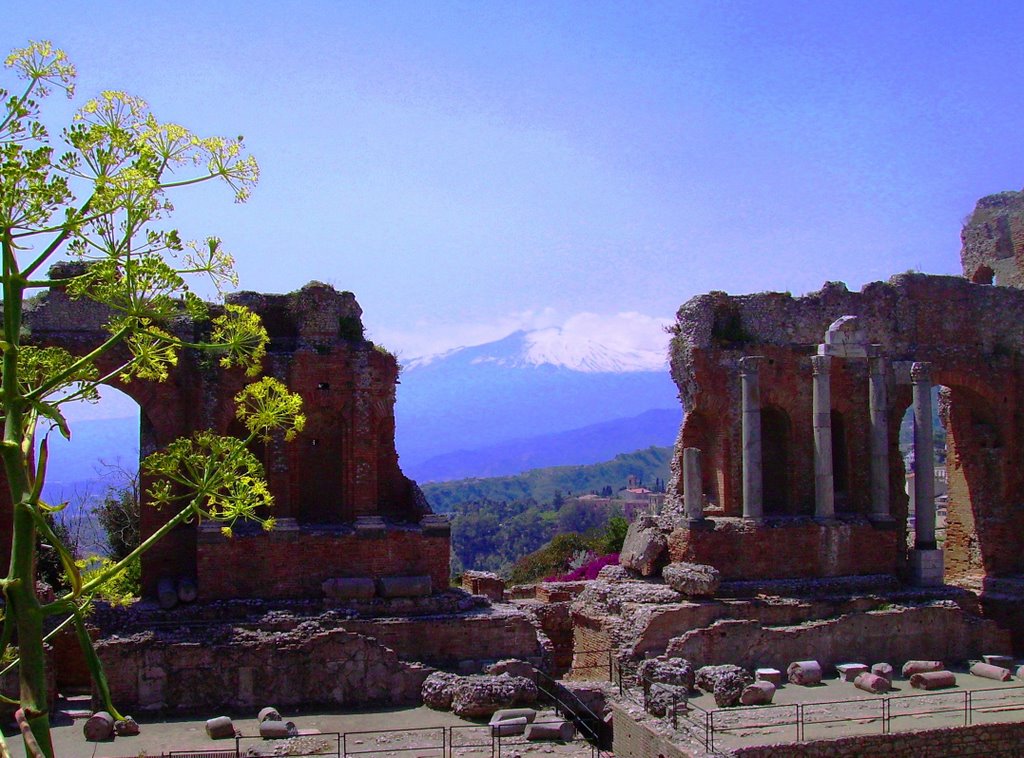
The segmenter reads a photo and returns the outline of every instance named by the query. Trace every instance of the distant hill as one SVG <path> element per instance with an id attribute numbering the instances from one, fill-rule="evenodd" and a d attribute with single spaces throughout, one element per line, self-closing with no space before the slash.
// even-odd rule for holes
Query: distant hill
<path id="1" fill-rule="evenodd" d="M 630 475 L 637 475 L 646 483 L 653 483 L 656 478 L 668 480 L 672 447 L 649 447 L 632 453 L 616 455 L 612 460 L 590 465 L 562 466 L 536 469 L 514 476 L 466 479 L 455 481 L 424 484 L 422 489 L 433 509 L 440 513 L 449 512 L 458 504 L 487 500 L 498 501 L 510 501 L 531 498 L 539 502 L 550 501 L 558 490 L 564 495 L 589 493 L 611 485 L 614 491 L 625 485 Z"/>
<path id="2" fill-rule="evenodd" d="M 403 467 L 406 474 L 421 483 L 443 481 L 472 477 L 493 477 L 519 474 L 532 469 L 562 465 L 587 465 L 609 460 L 622 450 L 637 450 L 654 445 L 661 446 L 673 444 L 681 422 L 681 411 L 677 409 L 653 409 L 634 417 L 618 419 L 567 431 L 529 437 L 467 451 L 463 450 L 433 457 L 419 464 Z"/>

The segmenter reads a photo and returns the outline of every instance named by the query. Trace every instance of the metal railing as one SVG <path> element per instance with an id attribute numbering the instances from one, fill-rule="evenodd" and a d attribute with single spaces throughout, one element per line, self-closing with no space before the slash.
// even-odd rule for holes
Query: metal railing
<path id="1" fill-rule="evenodd" d="M 297 737 L 266 739 L 259 736 L 239 735 L 234 738 L 234 748 L 194 749 L 163 752 L 159 758 L 244 758 L 253 744 L 274 744 L 274 757 L 286 758 L 315 756 L 319 758 L 351 758 L 391 755 L 414 752 L 416 756 L 424 758 L 452 758 L 463 755 L 468 750 L 477 750 L 494 758 L 499 758 L 513 748 L 539 744 L 527 741 L 524 735 L 508 735 L 490 724 L 468 724 L 447 726 L 298 735 L 298 739 L 321 740 L 325 743 L 319 752 L 310 753 L 308 745 L 296 746 L 295 752 L 281 752 L 281 748 L 287 749 L 288 741 Z M 580 735 L 590 748 L 593 758 L 609 755 L 600 751 L 596 741 L 596 733 L 587 731 L 577 723 Z M 532 723 L 540 725 L 560 723 L 553 721 L 536 720 Z M 562 699 L 560 707 L 572 707 Z M 588 734 L 594 735 L 593 743 Z"/>
<path id="2" fill-rule="evenodd" d="M 1024 711 L 1024 685 L 968 690 L 932 691 L 916 694 L 883 696 L 876 699 L 868 697 L 789 704 L 775 704 L 706 709 L 690 701 L 688 696 L 674 689 L 663 690 L 658 709 L 676 730 L 683 728 L 709 751 L 716 750 L 716 738 L 740 731 L 747 733 L 792 728 L 792 739 L 798 743 L 807 739 L 807 727 L 827 727 L 831 725 L 867 725 L 877 722 L 878 728 L 870 733 L 888 734 L 898 731 L 914 731 L 899 727 L 901 719 L 915 719 L 915 727 L 920 729 L 920 718 L 954 713 L 962 714 L 962 725 L 968 726 L 975 722 L 977 714 L 1013 710 Z M 638 681 L 637 666 L 615 663 L 615 680 L 621 696 L 628 697 L 649 712 L 661 684 L 647 679 Z M 1004 701 L 995 705 L 987 704 L 993 697 Z M 1007 693 L 1013 702 L 1006 705 Z M 834 715 L 838 709 L 842 716 Z"/>

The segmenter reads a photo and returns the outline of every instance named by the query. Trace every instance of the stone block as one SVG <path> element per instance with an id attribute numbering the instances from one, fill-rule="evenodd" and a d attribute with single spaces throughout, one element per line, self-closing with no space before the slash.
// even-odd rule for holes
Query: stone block
<path id="1" fill-rule="evenodd" d="M 861 672 L 854 680 L 854 685 L 859 689 L 874 694 L 882 694 L 889 691 L 891 686 L 891 681 L 882 676 L 867 672 Z"/>
<path id="2" fill-rule="evenodd" d="M 884 678 L 891 683 L 894 675 L 894 670 L 891 664 L 883 662 L 872 664 L 870 671 L 873 674 Z"/>
<path id="3" fill-rule="evenodd" d="M 770 704 L 773 700 L 774 695 L 776 691 L 776 687 L 771 681 L 761 680 L 747 686 L 743 689 L 739 699 L 741 704 L 746 705 L 759 705 Z"/>
<path id="4" fill-rule="evenodd" d="M 524 733 L 528 724 L 527 717 L 516 717 L 490 723 L 492 735 L 501 736 L 511 736 L 520 735 Z"/>
<path id="5" fill-rule="evenodd" d="M 376 593 L 376 587 L 373 579 L 366 577 L 357 577 L 355 578 L 333 578 L 325 580 L 321 586 L 324 595 L 329 599 L 336 600 L 369 599 L 374 597 Z"/>
<path id="6" fill-rule="evenodd" d="M 664 562 L 667 549 L 667 539 L 652 517 L 640 517 L 630 525 L 620 553 L 620 565 L 637 572 L 643 576 L 652 576 Z"/>
<path id="7" fill-rule="evenodd" d="M 910 566 L 912 582 L 917 586 L 926 587 L 942 586 L 944 582 L 944 560 L 943 551 L 938 549 L 924 550 L 915 549 L 910 552 Z"/>
<path id="8" fill-rule="evenodd" d="M 427 575 L 420 576 L 406 576 L 384 577 L 377 579 L 377 589 L 380 596 L 386 598 L 408 597 L 429 596 L 432 591 L 431 577 Z"/>
<path id="9" fill-rule="evenodd" d="M 1012 656 L 990 654 L 981 656 L 984 663 L 1004 668 L 1011 669 L 1014 667 L 1014 660 Z"/>
<path id="10" fill-rule="evenodd" d="M 842 664 L 837 664 L 836 667 L 840 680 L 847 682 L 853 682 L 859 675 L 868 671 L 867 665 L 858 663 L 846 663 Z"/>
<path id="11" fill-rule="evenodd" d="M 783 680 L 782 672 L 777 669 L 771 668 L 759 668 L 755 670 L 755 682 L 762 681 L 771 683 L 777 687 L 782 684 Z"/>
<path id="12" fill-rule="evenodd" d="M 1000 681 L 1009 681 L 1013 678 L 1010 669 L 982 662 L 972 664 L 970 668 L 970 674 L 980 677 Z"/>
<path id="13" fill-rule="evenodd" d="M 104 711 L 100 711 L 95 713 L 87 719 L 83 726 L 83 733 L 86 741 L 93 742 L 107 741 L 114 738 L 114 720 L 110 713 Z"/>
<path id="14" fill-rule="evenodd" d="M 940 671 L 944 669 L 943 663 L 940 661 L 910 660 L 902 666 L 902 677 L 909 678 L 915 674 Z"/>
<path id="15" fill-rule="evenodd" d="M 503 721 L 507 721 L 511 719 L 525 718 L 528 723 L 533 723 L 537 716 L 537 710 L 530 708 L 512 708 L 510 709 L 501 709 L 497 711 L 491 716 L 489 723 L 493 725 Z"/>
<path id="16" fill-rule="evenodd" d="M 281 739 L 296 736 L 297 730 L 294 723 L 281 720 L 267 720 L 260 723 L 259 728 L 260 736 L 265 739 Z"/>
<path id="17" fill-rule="evenodd" d="M 806 686 L 811 686 L 820 684 L 822 679 L 822 672 L 820 664 L 817 661 L 811 660 L 792 662 L 787 668 L 787 674 L 789 682 L 797 685 Z"/>
<path id="18" fill-rule="evenodd" d="M 913 674 L 910 678 L 910 685 L 916 689 L 931 690 L 948 688 L 956 686 L 956 677 L 952 672 L 944 670 L 939 671 L 932 671 Z"/>
<path id="19" fill-rule="evenodd" d="M 661 573 L 666 584 L 682 594 L 688 596 L 713 596 L 718 590 L 721 580 L 720 572 L 711 565 L 677 562 L 666 565 Z"/>
<path id="20" fill-rule="evenodd" d="M 525 732 L 525 738 L 529 741 L 560 741 L 567 742 L 572 740 L 575 735 L 575 727 L 571 722 L 563 720 L 556 720 L 539 723 L 534 723 L 528 726 Z"/>
<path id="21" fill-rule="evenodd" d="M 210 739 L 226 739 L 235 737 L 235 729 L 229 716 L 219 716 L 206 721 L 205 726 L 206 733 Z"/>

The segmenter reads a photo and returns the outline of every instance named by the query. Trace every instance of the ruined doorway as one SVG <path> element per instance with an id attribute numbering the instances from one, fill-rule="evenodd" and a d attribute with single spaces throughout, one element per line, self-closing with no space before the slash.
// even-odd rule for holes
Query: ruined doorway
<path id="1" fill-rule="evenodd" d="M 849 449 L 845 419 L 842 413 L 834 409 L 830 413 L 834 500 L 836 510 L 840 512 L 847 512 L 851 510 L 851 503 L 849 487 Z"/>

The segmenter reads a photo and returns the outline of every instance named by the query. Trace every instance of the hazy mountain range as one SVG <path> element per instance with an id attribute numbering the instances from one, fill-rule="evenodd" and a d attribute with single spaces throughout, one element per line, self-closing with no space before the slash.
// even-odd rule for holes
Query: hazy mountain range
<path id="1" fill-rule="evenodd" d="M 682 416 L 676 388 L 669 375 L 663 351 L 611 348 L 593 340 L 566 340 L 557 328 L 529 332 L 519 331 L 492 343 L 453 350 L 438 356 L 410 361 L 403 370 L 396 408 L 398 448 L 404 472 L 418 481 L 513 474 L 538 466 L 591 463 L 651 445 L 672 445 Z"/>

